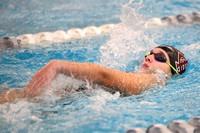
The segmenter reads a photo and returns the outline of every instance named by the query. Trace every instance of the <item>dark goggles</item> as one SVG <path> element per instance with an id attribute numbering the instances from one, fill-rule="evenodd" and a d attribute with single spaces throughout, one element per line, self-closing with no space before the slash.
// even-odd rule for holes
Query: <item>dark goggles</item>
<path id="1" fill-rule="evenodd" d="M 156 61 L 165 63 L 167 60 L 164 54 L 162 53 L 154 53 L 152 50 L 151 52 L 147 52 L 145 55 L 145 59 L 148 55 L 150 55 L 154 54 L 154 57 Z"/>
<path id="2" fill-rule="evenodd" d="M 150 55 L 154 54 L 154 56 L 155 60 L 159 62 L 166 63 L 179 75 L 178 71 L 168 62 L 164 54 L 162 53 L 154 53 L 153 51 L 149 51 L 151 52 L 147 52 L 145 55 L 145 58 Z"/>

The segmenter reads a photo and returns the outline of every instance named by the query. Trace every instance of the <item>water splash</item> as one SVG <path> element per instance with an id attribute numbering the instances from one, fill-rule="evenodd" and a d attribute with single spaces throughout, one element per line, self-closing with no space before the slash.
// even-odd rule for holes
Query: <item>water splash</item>
<path id="1" fill-rule="evenodd" d="M 139 60 L 141 56 L 140 55 L 141 53 L 155 47 L 156 45 L 154 42 L 154 38 L 150 38 L 145 32 L 146 32 L 145 26 L 145 20 L 143 14 L 138 13 L 139 11 L 143 6 L 143 1 L 141 0 L 140 1 L 136 3 L 134 0 L 130 0 L 127 4 L 123 5 L 122 8 L 121 23 L 111 32 L 110 36 L 110 40 L 105 44 L 101 46 L 100 51 L 102 55 L 101 58 L 101 64 L 107 67 L 123 70 L 125 70 L 126 67 L 129 62 L 133 60 Z"/>
<path id="2" fill-rule="evenodd" d="M 106 92 L 108 91 L 100 90 L 100 89 L 96 91 L 96 95 L 89 97 L 89 100 L 93 103 L 88 105 L 87 104 L 87 108 L 90 108 L 96 111 L 103 111 L 105 109 L 105 105 L 106 105 L 108 101 L 115 100 L 119 98 L 120 97 L 120 93 L 118 92 L 116 92 L 113 96 L 113 94 Z"/>

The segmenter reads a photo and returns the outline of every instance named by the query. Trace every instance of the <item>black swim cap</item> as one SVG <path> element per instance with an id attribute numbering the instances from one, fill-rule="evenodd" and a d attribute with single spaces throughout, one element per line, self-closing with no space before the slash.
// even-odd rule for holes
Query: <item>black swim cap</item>
<path id="1" fill-rule="evenodd" d="M 170 63 L 178 72 L 180 74 L 184 73 L 186 70 L 188 61 L 184 56 L 184 54 L 177 49 L 171 46 L 167 45 L 161 45 L 155 48 L 160 48 L 164 50 L 168 55 L 170 60 Z M 176 73 L 171 67 L 171 71 L 172 75 L 176 74 Z"/>

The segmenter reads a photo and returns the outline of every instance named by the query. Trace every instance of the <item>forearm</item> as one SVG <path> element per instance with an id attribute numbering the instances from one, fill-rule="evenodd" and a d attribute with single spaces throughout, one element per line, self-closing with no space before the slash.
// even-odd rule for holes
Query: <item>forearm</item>
<path id="1" fill-rule="evenodd" d="M 35 74 L 34 76 L 27 85 L 24 89 L 24 97 L 29 96 L 27 97 L 32 96 L 38 95 L 42 88 L 43 88 L 50 83 L 51 83 L 51 82 L 60 72 L 59 73 L 60 69 L 59 61 L 54 60 L 52 61 L 51 61 Z"/>

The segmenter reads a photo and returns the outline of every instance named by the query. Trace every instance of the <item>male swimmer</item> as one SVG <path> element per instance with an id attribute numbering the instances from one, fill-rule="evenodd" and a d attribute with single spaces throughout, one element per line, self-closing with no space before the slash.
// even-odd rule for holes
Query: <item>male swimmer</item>
<path id="1" fill-rule="evenodd" d="M 140 69 L 140 73 L 128 73 L 112 69 L 107 68 L 96 64 L 88 63 L 83 63 L 71 62 L 60 60 L 53 60 L 48 63 L 42 69 L 38 71 L 30 81 L 26 87 L 17 89 L 12 89 L 1 94 L 0 95 L 0 103 L 2 104 L 8 102 L 13 102 L 17 98 L 32 98 L 41 95 L 45 90 L 45 86 L 49 85 L 56 77 L 59 74 L 63 74 L 67 76 L 75 78 L 80 80 L 89 81 L 90 83 L 102 85 L 106 87 L 111 88 L 120 92 L 124 94 L 131 95 L 136 95 L 150 88 L 161 80 L 155 77 L 157 71 L 151 71 L 157 69 L 171 76 L 183 74 L 186 70 L 188 61 L 184 56 L 182 52 L 171 46 L 167 45 L 162 45 L 155 48 L 146 54 L 145 55 L 145 59 Z"/>

